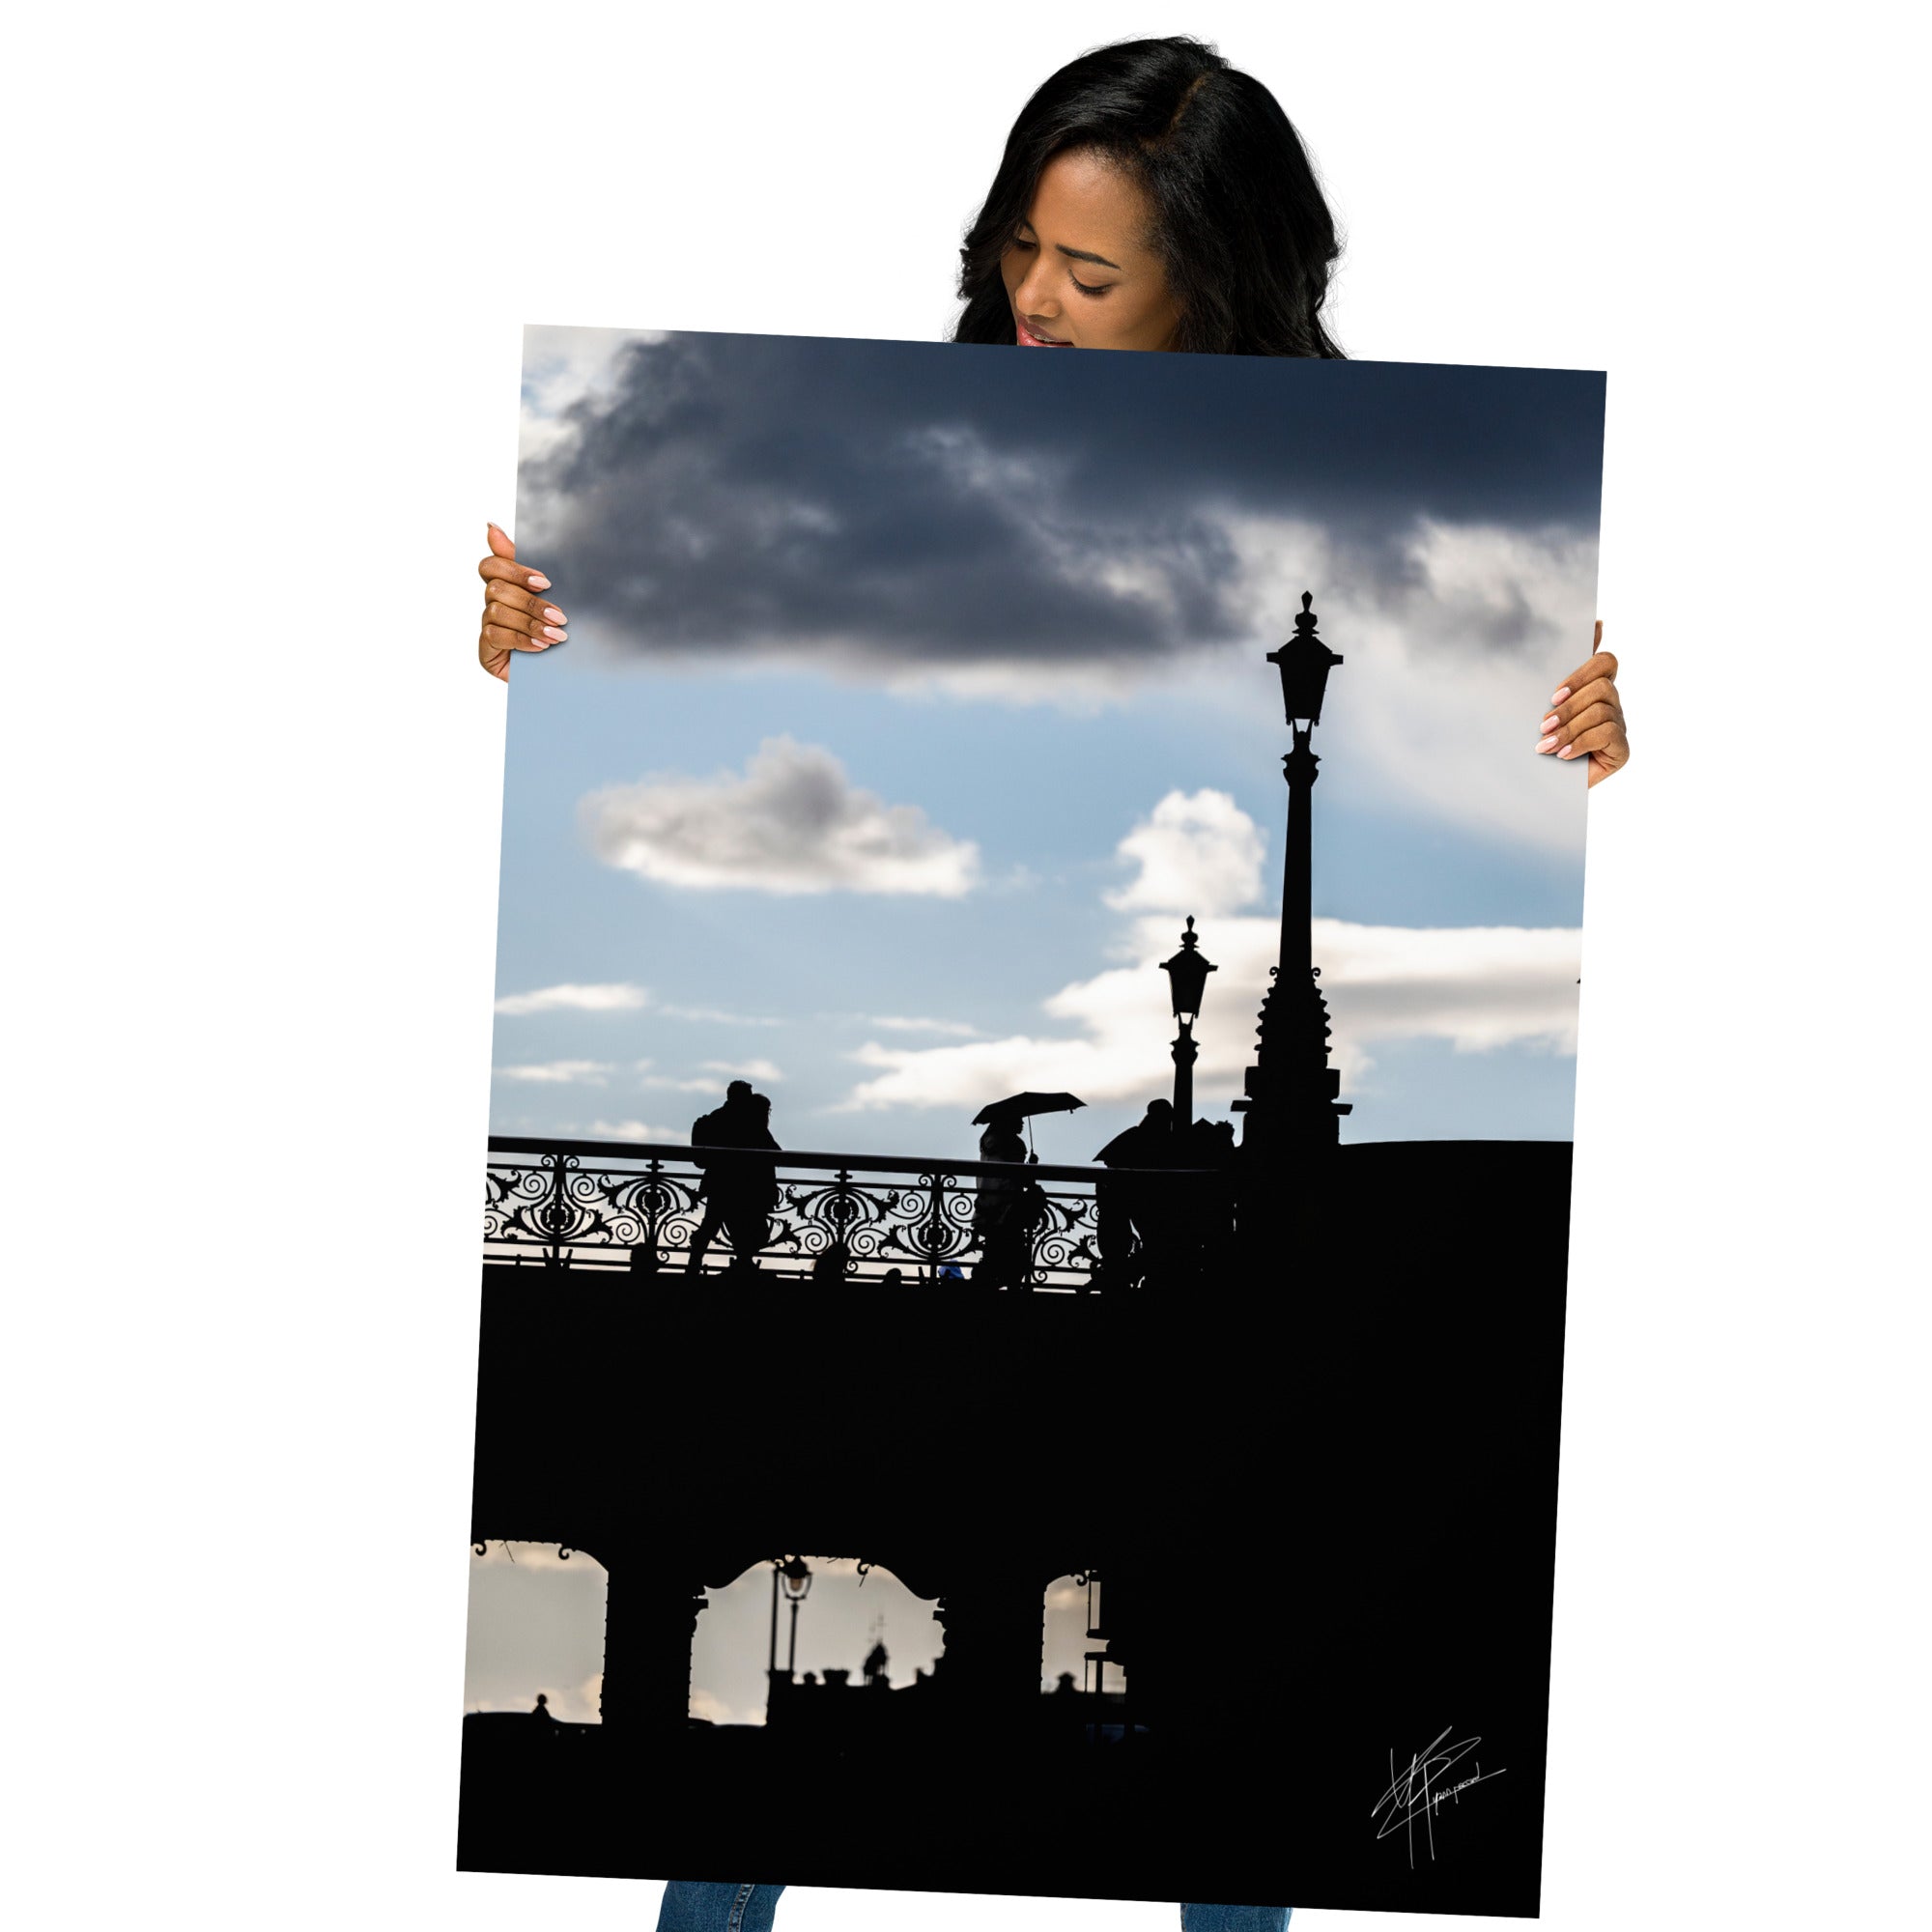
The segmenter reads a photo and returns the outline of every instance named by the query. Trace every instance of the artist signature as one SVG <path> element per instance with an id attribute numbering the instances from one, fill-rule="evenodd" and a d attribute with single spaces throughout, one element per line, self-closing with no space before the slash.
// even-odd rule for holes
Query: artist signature
<path id="1" fill-rule="evenodd" d="M 1446 1727 L 1423 1751 L 1413 1755 L 1406 1766 L 1398 1772 L 1392 1749 L 1390 1753 L 1391 1781 L 1371 1811 L 1372 1819 L 1380 1819 L 1378 1840 L 1402 1830 L 1407 1836 L 1410 1864 L 1414 1866 L 1414 1824 L 1419 1817 L 1425 1826 L 1425 1839 L 1430 1859 L 1435 1859 L 1434 1819 L 1443 1804 L 1460 1801 L 1460 1795 L 1472 1786 L 1504 1775 L 1504 1766 L 1485 1773 L 1479 1760 L 1470 1757 L 1482 1741 L 1479 1736 L 1445 1745 L 1451 1731 Z M 1466 1758 L 1474 1765 L 1471 1772 L 1459 1777 L 1451 1775 Z"/>

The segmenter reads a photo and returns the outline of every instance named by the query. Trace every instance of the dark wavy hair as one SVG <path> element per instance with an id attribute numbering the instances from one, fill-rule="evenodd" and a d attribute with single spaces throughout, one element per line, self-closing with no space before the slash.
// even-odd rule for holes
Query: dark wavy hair
<path id="1" fill-rule="evenodd" d="M 1124 42 L 1089 51 L 1055 72 L 1030 98 L 1013 126 L 991 188 L 960 249 L 959 297 L 964 302 L 952 341 L 1013 345 L 1017 337 L 1000 261 L 1032 204 L 1041 173 L 1054 156 L 1073 149 L 1096 152 L 1127 170 L 1154 211 L 1150 244 L 1160 260 L 1181 314 L 1175 347 L 1180 351 L 1341 358 L 1320 317 L 1340 246 L 1334 223 L 1296 131 L 1267 88 L 1228 63 L 1212 46 L 1186 36 Z"/>

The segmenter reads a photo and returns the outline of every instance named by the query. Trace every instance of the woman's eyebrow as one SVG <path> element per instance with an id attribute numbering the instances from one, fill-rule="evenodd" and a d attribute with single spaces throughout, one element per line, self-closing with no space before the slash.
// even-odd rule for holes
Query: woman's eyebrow
<path id="1" fill-rule="evenodd" d="M 1056 244 L 1057 252 L 1071 259 L 1102 266 L 1123 273 L 1119 265 L 1094 252 L 1071 248 L 1062 244 Z M 1032 232 L 1034 225 L 1023 217 L 1018 225 Z"/>

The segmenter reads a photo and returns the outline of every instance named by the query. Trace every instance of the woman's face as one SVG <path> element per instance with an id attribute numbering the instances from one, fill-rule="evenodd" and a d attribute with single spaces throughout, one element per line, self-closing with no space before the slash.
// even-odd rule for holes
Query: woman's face
<path id="1" fill-rule="evenodd" d="M 1092 151 L 1069 151 L 1057 156 L 1042 172 L 1033 203 L 1002 259 L 1002 273 L 1013 310 L 1019 346 L 1069 346 L 1095 349 L 1163 350 L 1170 347 L 1180 317 L 1160 264 L 1145 243 L 1152 214 L 1141 190 L 1121 169 Z"/>

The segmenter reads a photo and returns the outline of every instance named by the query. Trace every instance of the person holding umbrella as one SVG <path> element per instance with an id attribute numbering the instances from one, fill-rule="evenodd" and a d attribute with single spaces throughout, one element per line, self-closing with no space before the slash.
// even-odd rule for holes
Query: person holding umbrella
<path id="1" fill-rule="evenodd" d="M 1021 1176 L 984 1175 L 977 1180 L 973 1226 L 982 1258 L 972 1273 L 973 1282 L 992 1287 L 1025 1287 L 1030 1270 L 1029 1237 L 1045 1205 L 1037 1185 Z M 1072 1094 L 1025 1092 L 982 1108 L 973 1122 L 983 1127 L 979 1149 L 980 1161 L 1037 1165 L 1037 1152 L 1031 1152 L 1020 1129 L 1037 1113 L 1077 1110 L 1083 1103 Z"/>
<path id="2" fill-rule="evenodd" d="M 973 1283 L 998 1288 L 1015 1285 L 1026 1270 L 1022 1217 L 1023 1183 L 1019 1178 L 984 1174 L 977 1179 L 973 1230 L 982 1254 L 971 1276 Z M 1022 1117 L 1011 1102 L 984 1109 L 975 1122 L 985 1123 L 979 1145 L 980 1159 L 986 1162 L 1025 1163 L 1029 1151 L 1020 1131 Z"/>

